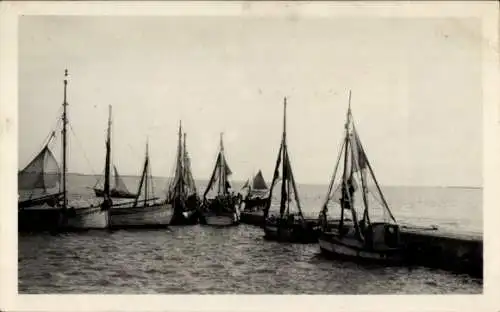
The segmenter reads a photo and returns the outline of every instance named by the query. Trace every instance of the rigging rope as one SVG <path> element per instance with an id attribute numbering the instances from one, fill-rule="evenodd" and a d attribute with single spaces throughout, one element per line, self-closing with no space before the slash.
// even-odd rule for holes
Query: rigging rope
<path id="1" fill-rule="evenodd" d="M 86 154 L 84 148 L 83 150 L 83 146 L 76 135 L 70 123 L 69 126 L 70 130 L 76 140 L 77 143 L 82 151 L 82 153 L 89 166 L 90 170 L 92 173 L 95 179 L 98 180 L 89 159 Z"/>

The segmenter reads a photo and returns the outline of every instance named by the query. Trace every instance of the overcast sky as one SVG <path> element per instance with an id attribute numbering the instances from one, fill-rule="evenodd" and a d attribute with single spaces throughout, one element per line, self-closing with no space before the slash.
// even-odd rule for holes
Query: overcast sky
<path id="1" fill-rule="evenodd" d="M 288 143 L 295 178 L 300 183 L 328 183 L 342 139 L 345 114 L 348 102 L 348 90 L 352 89 L 352 109 L 360 137 L 380 183 L 386 185 L 482 185 L 482 149 L 481 46 L 473 39 L 481 36 L 479 20 L 409 19 L 321 19 L 209 17 L 24 17 L 19 19 L 19 166 L 23 168 L 39 149 L 58 116 L 62 99 L 62 80 L 65 67 L 71 72 L 68 95 L 70 121 L 76 136 L 71 136 L 69 172 L 102 173 L 104 160 L 104 144 L 108 105 L 113 105 L 113 158 L 121 174 L 140 174 L 146 140 L 149 136 L 152 171 L 155 176 L 170 176 L 174 165 L 178 123 L 181 118 L 187 134 L 194 175 L 198 179 L 208 179 L 215 161 L 220 132 L 224 132 L 227 159 L 237 181 L 245 179 L 261 168 L 269 181 L 274 166 L 281 136 L 283 97 L 288 96 Z"/>

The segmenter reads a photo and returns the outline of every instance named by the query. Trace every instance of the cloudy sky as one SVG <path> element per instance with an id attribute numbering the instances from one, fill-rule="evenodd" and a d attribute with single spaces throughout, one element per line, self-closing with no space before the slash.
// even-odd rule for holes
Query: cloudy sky
<path id="1" fill-rule="evenodd" d="M 104 158 L 104 144 L 108 105 L 113 105 L 113 158 L 121 174 L 139 174 L 147 138 L 149 138 L 153 175 L 170 176 L 174 164 L 178 123 L 181 118 L 187 134 L 194 174 L 197 179 L 208 179 L 215 160 L 220 132 L 224 132 L 227 158 L 237 180 L 244 180 L 261 168 L 270 180 L 279 145 L 282 125 L 283 96 L 288 96 L 288 138 L 292 165 L 296 179 L 301 183 L 328 183 L 342 139 L 345 114 L 348 102 L 348 89 L 352 90 L 352 108 L 360 137 L 380 183 L 386 185 L 457 185 L 480 186 L 482 182 L 482 148 L 481 47 L 475 39 L 480 37 L 480 22 L 473 19 L 392 19 L 212 17 L 102 17 L 24 16 L 19 20 L 19 167 L 25 166 L 38 150 L 57 119 L 62 101 L 62 82 L 64 69 L 68 68 L 71 76 L 68 92 L 70 122 L 76 136 L 70 135 L 70 172 L 102 173 Z"/>

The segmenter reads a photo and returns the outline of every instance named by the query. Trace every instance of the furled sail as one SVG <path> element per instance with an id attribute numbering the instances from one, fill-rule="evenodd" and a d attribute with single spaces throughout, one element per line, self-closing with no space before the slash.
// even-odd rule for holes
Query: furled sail
<path id="1" fill-rule="evenodd" d="M 298 192 L 293 173 L 288 152 L 286 136 L 286 97 L 284 103 L 284 112 L 283 133 L 275 168 L 272 182 L 269 191 L 267 203 L 264 212 L 265 219 L 269 215 L 270 211 L 278 207 L 280 219 L 284 218 L 294 212 L 303 220 L 303 216 Z M 280 190 L 279 194 L 273 194 L 273 190 L 277 193 L 277 190 Z"/>
<path id="2" fill-rule="evenodd" d="M 217 196 L 225 196 L 229 194 L 232 188 L 232 186 L 228 178 L 232 173 L 224 154 L 224 150 L 222 138 L 222 134 L 221 133 L 220 145 L 220 149 L 216 161 L 215 166 L 208 184 L 203 196 L 205 199 L 209 192 L 215 188 L 217 188 Z"/>
<path id="3" fill-rule="evenodd" d="M 205 195 L 211 190 L 217 186 L 218 188 L 218 195 L 223 195 L 228 193 L 229 189 L 231 189 L 231 184 L 226 178 L 232 174 L 230 169 L 225 160 L 224 156 L 219 152 L 216 162 L 212 175 L 206 190 Z"/>
<path id="4" fill-rule="evenodd" d="M 174 177 L 171 181 L 167 193 L 167 202 L 173 202 L 175 198 L 187 199 L 190 195 L 196 195 L 197 191 L 193 175 L 191 169 L 191 163 L 189 155 L 187 151 L 186 142 L 186 133 L 182 134 L 182 125 L 180 122 L 179 126 L 177 156 L 175 166 Z"/>
<path id="5" fill-rule="evenodd" d="M 197 194 L 197 190 L 195 181 L 192 173 L 191 166 L 191 162 L 186 146 L 186 134 L 184 134 L 184 149 L 183 147 L 184 153 L 184 167 L 183 165 L 185 179 L 186 183 L 186 187 L 188 195 Z"/>

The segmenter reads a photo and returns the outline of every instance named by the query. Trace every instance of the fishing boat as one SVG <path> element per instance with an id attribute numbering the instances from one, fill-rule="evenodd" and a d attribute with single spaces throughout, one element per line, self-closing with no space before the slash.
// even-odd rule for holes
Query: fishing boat
<path id="1" fill-rule="evenodd" d="M 341 146 L 332 178 L 330 182 L 326 198 L 320 214 L 321 233 L 319 239 L 321 252 L 331 257 L 387 263 L 397 263 L 403 261 L 403 250 L 399 235 L 399 227 L 390 209 L 379 185 L 361 142 L 354 123 L 350 107 L 351 95 L 349 91 L 349 106 L 345 126 L 345 136 Z M 328 222 L 329 205 L 335 206 L 340 209 L 340 217 L 337 222 Z M 347 213 L 351 215 L 351 221 L 345 221 Z"/>
<path id="2" fill-rule="evenodd" d="M 173 208 L 173 215 L 170 225 L 189 225 L 198 223 L 200 214 L 199 209 L 199 198 L 191 169 L 191 165 L 186 142 L 187 135 L 182 133 L 182 125 L 180 121 L 179 125 L 177 154 L 174 177 L 171 182 L 168 188 L 166 203 Z"/>
<path id="3" fill-rule="evenodd" d="M 49 146 L 53 138 L 52 134 L 49 139 L 42 149 L 26 167 L 18 173 L 18 190 L 20 194 L 18 201 L 18 230 L 22 232 L 27 231 L 55 231 L 59 229 L 62 224 L 63 218 L 63 212 L 60 204 L 65 194 L 58 187 L 61 176 L 59 167 L 56 159 Z"/>
<path id="4" fill-rule="evenodd" d="M 316 243 L 318 233 L 316 227 L 306 221 L 303 215 L 299 196 L 290 161 L 287 144 L 286 129 L 286 114 L 287 100 L 285 96 L 284 101 L 284 111 L 283 132 L 273 177 L 264 211 L 264 238 L 270 240 L 297 243 Z M 279 182 L 281 185 L 281 191 L 278 197 L 280 198 L 279 203 L 273 203 L 273 191 Z M 270 214 L 272 207 L 279 208 L 279 212 L 274 214 Z M 280 164 L 282 168 L 281 171 L 281 179 L 280 176 Z"/>
<path id="5" fill-rule="evenodd" d="M 68 123 L 67 112 L 67 97 L 68 71 L 65 69 L 64 82 L 64 94 L 62 118 L 62 170 L 49 146 L 56 135 L 56 130 L 52 131 L 44 147 L 26 167 L 18 173 L 18 190 L 22 193 L 28 193 L 27 197 L 20 195 L 18 202 L 18 231 L 23 232 L 72 230 L 98 228 L 105 228 L 108 222 L 107 207 L 107 200 L 100 205 L 87 205 L 80 207 L 68 204 L 67 177 L 67 127 Z M 58 191 L 54 190 L 59 186 Z"/>
<path id="6" fill-rule="evenodd" d="M 269 189 L 265 181 L 261 170 L 260 169 L 251 182 L 249 178 L 242 187 L 240 193 L 244 193 L 244 197 L 242 203 L 241 214 L 240 218 L 242 223 L 257 225 L 262 225 L 264 221 L 264 209 L 267 201 L 268 193 Z"/>
<path id="7" fill-rule="evenodd" d="M 239 204 L 238 196 L 231 192 L 231 184 L 229 180 L 229 177 L 232 173 L 227 163 L 224 152 L 223 136 L 221 133 L 220 138 L 220 147 L 213 172 L 203 196 L 202 211 L 202 223 L 214 226 L 227 226 L 238 225 L 240 221 Z M 216 193 L 214 197 L 209 197 L 209 192 L 213 191 L 216 187 Z"/>
<path id="8" fill-rule="evenodd" d="M 137 195 L 129 191 L 123 180 L 119 174 L 117 169 L 115 165 L 113 165 L 114 179 L 114 187 L 110 189 L 110 196 L 113 198 L 135 198 Z M 104 197 L 105 192 L 103 188 L 94 187 L 93 189 L 97 197 Z"/>
<path id="9" fill-rule="evenodd" d="M 169 225 L 173 215 L 173 209 L 165 201 L 160 199 L 154 195 L 154 185 L 152 176 L 150 171 L 149 150 L 149 144 L 147 143 L 144 163 L 136 197 L 133 201 L 127 201 L 113 204 L 109 210 L 110 216 L 109 228 L 114 229 L 152 228 L 165 228 Z"/>

